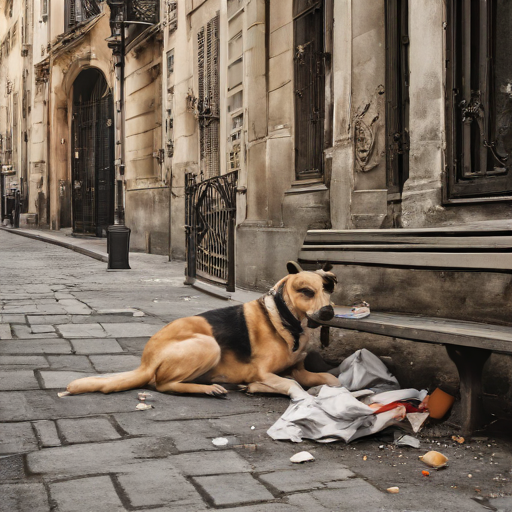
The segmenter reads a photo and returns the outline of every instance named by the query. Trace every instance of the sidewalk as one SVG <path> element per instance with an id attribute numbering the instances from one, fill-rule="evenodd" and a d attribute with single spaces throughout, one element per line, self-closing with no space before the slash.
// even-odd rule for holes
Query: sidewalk
<path id="1" fill-rule="evenodd" d="M 0 230 L 63 247 L 85 255 L 103 262 L 108 262 L 107 243 L 107 238 L 85 237 L 73 236 L 70 228 L 53 231 L 42 229 L 10 228 L 0 226 Z M 261 293 L 237 288 L 235 292 L 228 292 L 221 287 L 199 281 L 197 281 L 191 286 L 200 291 L 225 300 L 232 300 L 236 302 L 245 303 L 260 297 Z M 137 252 L 130 252 L 130 258 L 142 254 Z M 161 255 L 153 255 L 161 258 Z"/>
<path id="2" fill-rule="evenodd" d="M 104 262 L 108 262 L 107 243 L 107 238 L 84 237 L 84 238 L 71 236 L 71 228 L 54 231 L 39 229 L 11 228 L 0 226 L 1 230 L 45 242 L 64 247 Z"/>

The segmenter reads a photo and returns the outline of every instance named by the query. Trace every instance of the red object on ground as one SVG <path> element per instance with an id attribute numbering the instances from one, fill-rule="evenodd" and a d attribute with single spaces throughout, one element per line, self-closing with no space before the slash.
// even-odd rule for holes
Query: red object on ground
<path id="1" fill-rule="evenodd" d="M 421 412 L 418 408 L 410 404 L 409 402 L 405 401 L 396 401 L 383 406 L 374 412 L 377 414 L 385 412 L 396 408 L 400 406 L 404 406 L 406 408 L 406 412 L 408 413 L 412 413 Z"/>

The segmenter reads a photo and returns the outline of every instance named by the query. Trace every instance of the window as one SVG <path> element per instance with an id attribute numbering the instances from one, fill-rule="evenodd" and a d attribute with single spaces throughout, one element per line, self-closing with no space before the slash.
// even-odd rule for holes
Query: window
<path id="1" fill-rule="evenodd" d="M 95 0 L 67 0 L 65 4 L 65 10 L 66 30 L 70 29 L 84 21 L 100 13 L 100 9 Z"/>
<path id="2" fill-rule="evenodd" d="M 408 31 L 408 0 L 387 0 L 386 5 L 386 96 L 386 133 L 387 149 L 386 153 L 387 171 L 387 187 L 389 195 L 401 193 L 409 172 L 409 82 L 408 49 L 409 42 Z"/>
<path id="3" fill-rule="evenodd" d="M 43 21 L 46 21 L 48 17 L 48 0 L 41 0 L 41 17 Z"/>
<path id="4" fill-rule="evenodd" d="M 198 116 L 200 127 L 200 169 L 205 178 L 209 178 L 220 175 L 219 126 L 219 111 L 220 99 L 219 76 L 219 15 L 212 19 L 197 33 L 198 53 Z"/>
<path id="5" fill-rule="evenodd" d="M 167 52 L 167 76 L 170 77 L 170 76 L 174 71 L 174 49 L 173 49 Z"/>
<path id="6" fill-rule="evenodd" d="M 324 41 L 324 0 L 294 0 L 294 79 L 295 101 L 295 156 L 296 178 L 301 179 L 320 178 L 323 173 L 323 157 L 325 102 L 325 64 Z"/>
<path id="7" fill-rule="evenodd" d="M 512 3 L 508 0 L 452 0 L 448 3 L 447 72 L 448 107 L 447 111 L 448 171 L 445 186 L 445 200 L 469 200 L 496 199 L 502 196 L 510 196 L 512 192 L 512 63 L 509 50 L 512 45 L 512 33 L 510 21 L 512 17 Z"/>

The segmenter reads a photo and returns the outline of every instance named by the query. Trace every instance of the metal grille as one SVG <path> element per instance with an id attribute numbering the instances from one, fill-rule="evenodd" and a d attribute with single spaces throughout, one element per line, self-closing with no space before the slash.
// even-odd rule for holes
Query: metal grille
<path id="1" fill-rule="evenodd" d="M 315 3 L 311 9 L 296 19 L 294 23 L 295 35 L 295 71 L 294 75 L 295 83 L 295 141 L 296 171 L 297 179 L 306 179 L 321 176 L 322 172 L 324 123 L 325 111 L 325 55 L 323 51 L 323 3 L 319 1 Z"/>
<path id="2" fill-rule="evenodd" d="M 73 229 L 75 233 L 102 235 L 113 221 L 113 209 L 114 205 L 113 190 L 114 181 L 113 168 L 114 155 L 113 108 L 112 92 L 101 98 L 92 97 L 91 101 L 84 102 L 74 107 L 73 118 L 73 151 L 72 158 L 73 180 Z"/>
<path id="3" fill-rule="evenodd" d="M 234 233 L 236 214 L 236 193 L 238 173 L 233 172 L 202 181 L 197 182 L 197 176 L 191 173 L 186 174 L 186 220 L 187 242 L 187 275 L 193 279 L 198 276 L 209 280 L 227 285 L 227 291 L 234 291 L 235 284 L 234 271 Z"/>
<path id="4" fill-rule="evenodd" d="M 159 19 L 159 0 L 133 0 L 128 3 L 128 20 L 133 21 L 139 21 L 153 24 L 158 23 Z"/>
<path id="5" fill-rule="evenodd" d="M 216 16 L 203 28 L 198 33 L 198 106 L 200 126 L 200 165 L 201 173 L 207 178 L 220 175 L 219 128 L 219 105 L 220 101 L 219 78 L 219 40 L 218 36 L 219 16 Z"/>

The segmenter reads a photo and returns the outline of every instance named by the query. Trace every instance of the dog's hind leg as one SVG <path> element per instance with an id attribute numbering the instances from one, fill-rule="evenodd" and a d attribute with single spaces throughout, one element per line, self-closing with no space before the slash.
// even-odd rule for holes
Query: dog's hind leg
<path id="1" fill-rule="evenodd" d="M 176 393 L 198 393 L 216 396 L 225 396 L 228 391 L 218 384 L 197 384 L 192 381 L 205 374 L 219 363 L 221 356 L 221 350 L 215 339 L 210 336 L 198 334 L 194 337 L 170 344 L 162 355 L 162 362 L 158 368 L 155 377 L 157 391 Z"/>

